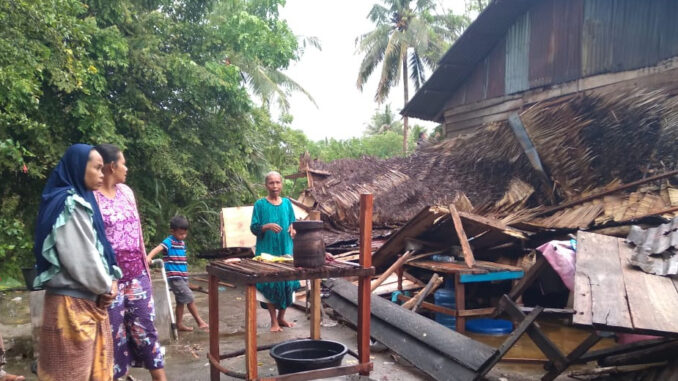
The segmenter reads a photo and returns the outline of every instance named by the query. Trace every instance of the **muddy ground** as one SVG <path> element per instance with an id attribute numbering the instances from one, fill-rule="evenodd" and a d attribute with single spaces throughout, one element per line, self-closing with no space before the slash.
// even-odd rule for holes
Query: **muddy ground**
<path id="1" fill-rule="evenodd" d="M 29 292 L 25 291 L 0 292 L 0 329 L 8 352 L 6 369 L 13 373 L 26 375 L 28 380 L 38 380 L 30 371 L 33 355 L 29 303 Z M 178 341 L 165 343 L 166 353 L 166 370 L 169 380 L 209 380 L 209 368 L 206 356 L 208 348 L 208 334 L 197 329 L 193 332 L 181 333 Z M 222 353 L 244 349 L 244 294 L 241 288 L 220 287 L 220 347 Z M 333 380 L 372 380 L 385 381 L 430 380 L 427 376 L 389 351 L 373 354 L 374 370 L 369 377 L 348 376 L 333 378 Z M 309 337 L 309 323 L 303 311 L 292 308 L 288 311 L 288 317 L 298 325 L 281 333 L 269 333 L 268 311 L 257 309 L 258 346 L 296 338 Z M 538 380 L 544 372 L 540 364 L 526 364 L 509 361 L 500 363 L 489 375 L 489 380 Z M 550 338 L 563 350 L 567 352 L 586 336 L 587 332 L 564 328 L 559 323 L 543 322 L 543 326 Z M 341 342 L 356 351 L 356 333 L 352 328 L 340 322 L 336 324 L 331 320 L 326 320 L 321 332 L 324 338 Z M 507 354 L 506 358 L 529 358 L 538 361 L 543 358 L 526 335 L 519 342 L 514 349 Z M 275 363 L 266 351 L 261 351 L 258 358 L 260 376 L 268 376 L 277 374 Z M 196 292 L 196 302 L 200 313 L 206 321 L 208 316 L 207 294 Z M 222 361 L 222 365 L 239 372 L 244 372 L 244 357 Z M 496 347 L 503 341 L 502 337 L 472 336 Z M 138 380 L 151 380 L 148 372 L 142 369 L 134 369 L 131 374 Z M 346 356 L 343 361 L 344 365 L 358 362 L 352 357 Z M 197 326 L 191 317 L 187 315 L 185 320 L 193 326 Z M 191 282 L 206 288 L 206 284 L 196 281 Z M 236 380 L 222 374 L 222 380 Z M 571 380 L 565 376 L 560 376 L 558 380 Z"/>

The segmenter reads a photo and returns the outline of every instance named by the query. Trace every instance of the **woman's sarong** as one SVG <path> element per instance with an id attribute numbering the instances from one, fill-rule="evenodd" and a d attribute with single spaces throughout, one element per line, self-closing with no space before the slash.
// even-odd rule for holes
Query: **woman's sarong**
<path id="1" fill-rule="evenodd" d="M 108 311 L 97 307 L 95 302 L 90 300 L 61 295 L 47 293 L 45 297 L 43 315 L 43 324 L 41 328 L 39 345 L 38 376 L 41 381 L 111 381 L 113 377 L 113 348 L 111 330 L 108 315 Z"/>

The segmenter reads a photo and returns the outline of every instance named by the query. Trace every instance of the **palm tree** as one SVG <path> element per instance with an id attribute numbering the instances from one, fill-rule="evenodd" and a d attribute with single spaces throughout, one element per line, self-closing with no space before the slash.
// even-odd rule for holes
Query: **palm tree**
<path id="1" fill-rule="evenodd" d="M 367 16 L 377 26 L 374 30 L 357 37 L 356 42 L 358 52 L 364 55 L 358 75 L 357 86 L 361 91 L 365 83 L 378 65 L 382 64 L 380 78 L 375 96 L 376 102 L 381 103 L 387 98 L 391 88 L 399 83 L 401 73 L 403 78 L 405 104 L 409 101 L 408 88 L 408 71 L 417 91 L 425 80 L 425 68 L 435 69 L 438 61 L 449 46 L 461 33 L 468 23 L 467 16 L 457 16 L 450 13 L 440 15 L 435 13 L 436 2 L 431 0 L 380 0 L 381 4 L 375 4 Z M 408 117 L 403 117 L 403 153 L 407 152 L 408 130 Z"/>
<path id="2" fill-rule="evenodd" d="M 378 108 L 376 109 L 367 126 L 365 133 L 367 135 L 377 135 L 389 131 L 393 131 L 400 134 L 402 131 L 402 124 L 401 122 L 395 113 L 391 108 L 390 104 L 386 104 L 383 111 Z"/>
<path id="3" fill-rule="evenodd" d="M 259 98 L 265 108 L 270 109 L 271 102 L 276 101 L 279 108 L 283 113 L 288 113 L 290 106 L 289 98 L 294 93 L 300 93 L 304 95 L 317 107 L 315 100 L 300 84 L 282 72 L 287 67 L 278 62 L 271 63 L 270 57 L 263 57 L 265 53 L 257 50 L 251 51 L 244 47 L 239 48 L 224 44 L 223 59 L 223 65 L 235 65 L 240 71 L 240 75 L 252 94 Z M 277 11 L 273 13 L 261 13 L 260 7 L 262 3 L 255 0 L 225 0 L 217 3 L 208 20 L 214 27 L 214 33 L 221 34 L 226 41 L 238 39 L 232 33 L 234 29 L 232 25 L 237 25 L 245 19 L 257 26 L 249 25 L 259 31 L 280 28 Z M 292 61 L 300 60 L 307 48 L 322 50 L 320 41 L 317 37 L 293 35 L 296 47 Z M 289 44 L 291 41 L 283 41 L 279 44 Z"/>

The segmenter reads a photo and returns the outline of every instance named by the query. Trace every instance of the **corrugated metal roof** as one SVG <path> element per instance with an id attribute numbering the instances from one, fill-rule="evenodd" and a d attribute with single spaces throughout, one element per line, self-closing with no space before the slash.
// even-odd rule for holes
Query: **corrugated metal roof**
<path id="1" fill-rule="evenodd" d="M 506 41 L 506 62 L 505 85 L 506 94 L 510 94 L 522 91 L 529 88 L 528 73 L 529 75 L 529 58 L 530 36 L 530 22 L 529 11 L 520 17 L 508 30 Z"/>
<path id="2" fill-rule="evenodd" d="M 678 15 L 678 7 L 675 0 L 657 0 L 649 1 L 627 0 L 584 0 L 584 21 L 582 35 L 582 75 L 587 76 L 609 72 L 630 70 L 652 65 L 661 60 L 678 54 L 678 31 L 675 20 Z"/>
<path id="3" fill-rule="evenodd" d="M 472 73 L 478 63 L 482 61 L 487 55 L 504 36 L 508 29 L 520 15 L 524 14 L 527 9 L 538 0 L 493 0 L 446 53 L 439 62 L 438 67 L 422 87 L 400 112 L 405 115 L 427 120 L 434 120 L 438 115 L 447 101 L 458 87 L 465 81 L 467 76 Z"/>
<path id="4" fill-rule="evenodd" d="M 560 83 L 592 75 L 636 69 L 655 65 L 662 60 L 678 55 L 678 0 L 494 0 L 441 59 L 438 67 L 428 80 L 403 109 L 402 114 L 423 119 L 442 121 L 442 109 L 463 85 L 464 103 L 538 87 Z M 497 61 L 487 61 L 489 53 L 505 44 L 505 76 L 496 80 Z M 498 82 L 505 85 L 504 93 L 497 94 Z M 525 43 L 525 32 L 529 32 L 527 47 Z M 524 19 L 528 9 L 531 17 Z M 473 72 L 473 83 L 468 82 Z"/>
<path id="5" fill-rule="evenodd" d="M 678 217 L 669 222 L 658 226 L 645 229 L 635 225 L 631 227 L 631 229 L 626 239 L 627 242 L 635 246 L 633 255 L 631 259 L 631 263 L 646 272 L 659 275 L 673 275 L 678 274 L 678 255 L 676 251 L 678 248 Z"/>
<path id="6" fill-rule="evenodd" d="M 531 88 L 565 82 L 577 78 L 581 71 L 581 29 L 583 6 L 583 0 L 552 0 L 540 2 L 530 9 L 529 86 Z"/>

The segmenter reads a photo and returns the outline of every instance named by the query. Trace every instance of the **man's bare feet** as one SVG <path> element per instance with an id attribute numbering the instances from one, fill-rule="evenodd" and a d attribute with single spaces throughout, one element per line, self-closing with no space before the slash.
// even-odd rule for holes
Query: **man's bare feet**
<path id="1" fill-rule="evenodd" d="M 273 322 L 271 325 L 270 332 L 281 332 L 283 331 L 282 327 L 278 324 L 276 323 L 278 322 Z"/>
<path id="2" fill-rule="evenodd" d="M 282 327 L 290 327 L 290 328 L 295 326 L 295 323 L 291 322 L 287 322 L 286 320 L 282 319 L 278 319 L 278 324 Z"/>
<path id="3" fill-rule="evenodd" d="M 206 322 L 202 321 L 203 322 L 199 322 L 199 324 L 198 328 L 202 330 L 203 331 L 209 331 L 209 326 Z"/>
<path id="4" fill-rule="evenodd" d="M 191 327 L 181 324 L 177 324 L 177 328 L 179 331 L 186 332 L 190 332 L 194 330 L 194 329 L 195 328 Z"/>

